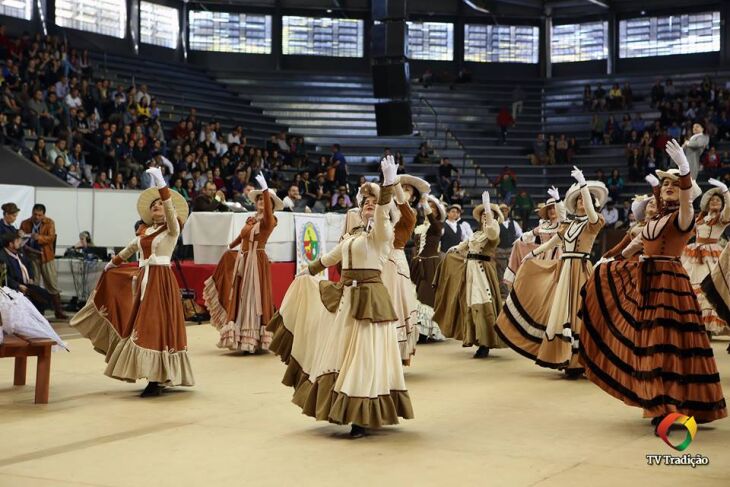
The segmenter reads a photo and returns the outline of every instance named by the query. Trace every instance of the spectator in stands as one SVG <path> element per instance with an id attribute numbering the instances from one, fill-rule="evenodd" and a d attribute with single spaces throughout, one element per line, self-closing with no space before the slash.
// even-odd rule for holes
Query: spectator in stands
<path id="1" fill-rule="evenodd" d="M 643 166 L 644 165 L 638 148 L 634 148 L 628 158 L 629 181 L 634 182 L 638 182 L 642 180 L 644 175 Z"/>
<path id="2" fill-rule="evenodd" d="M 651 106 L 656 107 L 658 103 L 663 102 L 665 95 L 664 87 L 660 79 L 657 79 L 652 87 L 651 92 Z"/>
<path id="3" fill-rule="evenodd" d="M 454 179 L 451 185 L 447 194 L 447 198 L 450 203 L 462 206 L 466 203 L 467 199 L 467 195 L 465 190 L 461 186 L 460 179 Z"/>
<path id="4" fill-rule="evenodd" d="M 529 157 L 530 160 L 533 165 L 542 165 L 548 162 L 547 152 L 547 148 L 544 133 L 538 133 L 536 140 L 532 143 L 532 152 Z"/>
<path id="5" fill-rule="evenodd" d="M 58 286 L 57 271 L 55 259 L 55 251 L 56 239 L 55 222 L 50 218 L 46 216 L 46 207 L 42 204 L 34 204 L 32 212 L 32 217 L 22 222 L 20 227 L 23 232 L 30 237 L 24 248 L 31 263 L 33 274 L 39 282 L 42 276 L 43 287 L 50 293 L 56 318 L 61 319 L 68 319 L 61 307 L 60 290 Z"/>
<path id="6" fill-rule="evenodd" d="M 598 84 L 597 88 L 595 89 L 594 94 L 592 108 L 594 110 L 605 110 L 606 106 L 606 92 L 603 88 L 601 84 Z"/>
<path id="7" fill-rule="evenodd" d="M 336 205 L 339 197 L 342 196 L 345 198 L 345 202 L 349 209 L 352 205 L 352 203 L 347 191 L 347 187 L 341 184 L 337 189 L 332 195 L 330 201 L 330 206 L 332 207 Z"/>
<path id="8" fill-rule="evenodd" d="M 517 182 L 515 173 L 508 166 L 504 166 L 500 175 L 494 183 L 497 188 L 498 195 L 501 200 L 509 205 L 512 201 L 517 189 Z"/>
<path id="9" fill-rule="evenodd" d="M 603 137 L 604 133 L 605 125 L 601 117 L 597 114 L 593 114 L 591 124 L 591 145 L 597 145 L 603 143 Z"/>
<path id="10" fill-rule="evenodd" d="M 114 176 L 113 180 L 109 187 L 112 189 L 120 190 L 127 189 L 124 181 L 124 176 L 121 172 L 117 172 Z M 180 183 L 180 188 L 182 188 L 182 181 L 179 177 Z M 172 188 L 175 190 L 175 187 Z"/>
<path id="11" fill-rule="evenodd" d="M 548 138 L 547 145 L 547 160 L 549 165 L 554 165 L 556 160 L 557 142 L 554 135 L 550 134 Z"/>
<path id="12" fill-rule="evenodd" d="M 57 165 L 56 161 L 60 157 L 63 161 L 63 166 L 66 167 L 71 163 L 67 147 L 67 143 L 65 139 L 59 138 L 54 145 L 48 152 L 49 159 L 55 165 Z"/>
<path id="13" fill-rule="evenodd" d="M 712 146 L 706 153 L 702 159 L 702 163 L 704 170 L 705 174 L 709 177 L 715 178 L 719 175 L 719 171 L 722 165 L 720 157 L 717 152 L 716 147 Z"/>
<path id="14" fill-rule="evenodd" d="M 503 145 L 507 143 L 507 137 L 508 129 L 514 126 L 515 120 L 508 110 L 506 106 L 502 106 L 499 111 L 496 118 L 496 123 L 500 132 L 500 138 L 498 143 Z"/>
<path id="15" fill-rule="evenodd" d="M 630 109 L 633 105 L 633 90 L 630 84 L 630 82 L 626 81 L 622 89 L 623 104 L 623 108 Z"/>
<path id="16" fill-rule="evenodd" d="M 619 221 L 619 216 L 618 211 L 615 206 L 615 202 L 613 199 L 609 198 L 606 205 L 603 209 L 601 213 L 605 219 L 605 223 L 606 227 L 614 227 Z"/>
<path id="17" fill-rule="evenodd" d="M 94 189 L 99 190 L 109 189 L 109 183 L 107 178 L 107 174 L 103 171 L 99 171 L 96 176 L 93 186 Z"/>
<path id="18" fill-rule="evenodd" d="M 606 185 L 609 191 L 609 196 L 615 201 L 620 201 L 620 195 L 623 190 L 624 184 L 623 178 L 622 178 L 618 169 L 614 169 L 611 173 L 610 177 L 606 181 Z"/>
<path id="19" fill-rule="evenodd" d="M 609 91 L 608 98 L 608 106 L 610 110 L 618 110 L 623 109 L 624 103 L 622 91 L 618 83 L 614 83 Z"/>
<path id="20" fill-rule="evenodd" d="M 426 145 L 422 144 L 418 152 L 414 157 L 413 164 L 427 164 L 431 162 L 431 159 Z"/>
<path id="21" fill-rule="evenodd" d="M 49 159 L 46 147 L 46 140 L 42 137 L 38 137 L 34 145 L 31 155 L 31 159 L 35 164 L 48 171 L 49 171 L 54 167 L 48 163 Z"/>
<path id="22" fill-rule="evenodd" d="M 29 121 L 34 131 L 37 135 L 49 135 L 53 131 L 54 125 L 54 120 L 50 113 L 43 96 L 43 92 L 40 89 L 35 91 L 33 97 L 28 103 Z"/>
<path id="23" fill-rule="evenodd" d="M 187 195 L 186 199 L 190 205 L 194 201 L 198 194 L 197 190 L 195 188 L 195 183 L 193 179 L 186 179 L 184 182 L 184 186 L 185 194 Z M 131 178 L 130 181 L 131 183 Z"/>
<path id="24" fill-rule="evenodd" d="M 589 110 L 593 110 L 593 101 L 594 99 L 590 84 L 585 84 L 583 92 L 583 105 L 584 109 Z"/>
<path id="25" fill-rule="evenodd" d="M 19 230 L 15 227 L 15 223 L 20 210 L 14 202 L 10 202 L 2 204 L 2 208 L 3 216 L 0 220 L 0 236 L 7 233 L 13 233 Z"/>
<path id="26" fill-rule="evenodd" d="M 332 207 L 332 211 L 338 213 L 347 213 L 350 207 L 347 203 L 346 200 L 345 196 L 340 195 L 337 200 L 336 204 Z"/>
<path id="27" fill-rule="evenodd" d="M 519 225 L 523 228 L 527 228 L 531 216 L 534 209 L 534 203 L 527 191 L 521 189 L 515 198 L 513 208 L 515 215 L 519 221 Z"/>
<path id="28" fill-rule="evenodd" d="M 567 155 L 567 164 L 571 164 L 573 159 L 579 150 L 579 144 L 575 136 L 571 136 L 571 138 L 569 139 Z"/>
<path id="29" fill-rule="evenodd" d="M 283 199 L 284 211 L 303 213 L 308 213 L 312 211 L 307 204 L 307 201 L 302 198 L 297 184 L 291 184 L 287 193 L 287 196 Z M 340 194 L 338 201 L 341 199 L 344 203 L 345 197 Z"/>
<path id="30" fill-rule="evenodd" d="M 569 143 L 565 134 L 560 134 L 559 138 L 555 145 L 555 162 L 558 164 L 565 164 L 568 160 Z"/>
<path id="31" fill-rule="evenodd" d="M 346 159 L 339 144 L 333 144 L 332 151 L 331 163 L 335 170 L 335 176 L 334 180 L 338 186 L 347 186 L 347 181 L 348 171 Z"/>
<path id="32" fill-rule="evenodd" d="M 517 85 L 512 92 L 512 108 L 511 115 L 512 121 L 510 126 L 514 125 L 519 115 L 522 113 L 524 105 L 524 101 L 526 97 L 526 94 L 520 85 Z"/>
<path id="33" fill-rule="evenodd" d="M 603 143 L 607 145 L 613 144 L 617 142 L 619 133 L 617 125 L 615 119 L 613 115 L 609 115 L 604 128 Z"/>
<path id="34" fill-rule="evenodd" d="M 705 129 L 701 123 L 697 122 L 692 124 L 692 136 L 684 142 L 682 146 L 685 154 L 690 164 L 690 172 L 693 179 L 696 179 L 700 169 L 700 157 L 709 144 L 709 137 L 704 133 Z"/>
<path id="35" fill-rule="evenodd" d="M 51 172 L 52 174 L 64 182 L 67 182 L 68 178 L 68 172 L 66 168 L 65 162 L 62 156 L 58 156 L 55 161 L 54 167 Z"/>
<path id="36" fill-rule="evenodd" d="M 209 212 L 225 212 L 229 211 L 228 207 L 225 204 L 225 197 L 222 192 L 217 190 L 214 182 L 210 181 L 205 183 L 203 190 L 194 200 L 193 204 L 192 211 L 196 212 L 200 212 L 204 211 Z"/>

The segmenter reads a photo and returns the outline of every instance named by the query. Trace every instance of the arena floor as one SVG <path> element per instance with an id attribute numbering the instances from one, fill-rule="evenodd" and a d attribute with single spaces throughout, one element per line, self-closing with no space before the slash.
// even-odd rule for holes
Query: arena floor
<path id="1" fill-rule="evenodd" d="M 70 339 L 71 353 L 54 354 L 50 405 L 33 406 L 33 386 L 12 387 L 12 359 L 0 360 L 0 436 L 0 486 L 136 486 L 347 485 L 474 485 L 553 486 L 678 485 L 727 486 L 730 478 L 730 418 L 702 427 L 685 453 L 705 455 L 711 462 L 706 466 L 647 466 L 647 454 L 678 454 L 661 441 L 638 409 L 626 407 L 587 381 L 567 382 L 558 373 L 538 368 L 509 350 L 495 351 L 490 359 L 477 361 L 455 341 L 420 346 L 413 366 L 405 372 L 417 419 L 380 430 L 361 440 L 348 439 L 348 428 L 316 422 L 302 415 L 290 401 L 290 391 L 279 383 L 285 368 L 274 355 L 244 356 L 225 353 L 215 348 L 216 332 L 209 326 L 188 327 L 191 358 L 198 386 L 176 390 L 156 399 L 137 398 L 143 386 L 114 381 L 103 376 L 103 357 L 92 350 L 86 339 Z M 725 353 L 726 341 L 713 343 L 726 394 L 730 391 L 730 355 Z M 29 383 L 34 379 L 34 364 L 29 367 Z"/>

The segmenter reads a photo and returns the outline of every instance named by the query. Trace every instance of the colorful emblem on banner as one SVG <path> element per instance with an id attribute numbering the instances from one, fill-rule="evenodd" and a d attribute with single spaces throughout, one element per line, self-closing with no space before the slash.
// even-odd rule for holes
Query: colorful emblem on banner
<path id="1" fill-rule="evenodd" d="M 320 244 L 321 238 L 314 224 L 310 222 L 304 223 L 303 233 L 303 237 L 301 241 L 302 249 L 302 253 L 305 259 L 309 262 L 315 261 L 320 255 Z"/>

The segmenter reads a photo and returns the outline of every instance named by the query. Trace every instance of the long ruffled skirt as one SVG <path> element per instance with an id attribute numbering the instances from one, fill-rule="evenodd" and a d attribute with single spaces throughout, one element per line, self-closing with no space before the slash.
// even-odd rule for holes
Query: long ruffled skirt
<path id="1" fill-rule="evenodd" d="M 410 272 L 403 249 L 394 249 L 383 267 L 382 276 L 383 283 L 391 296 L 392 303 L 398 319 L 397 332 L 400 354 L 404 365 L 410 365 L 411 359 L 415 354 L 419 333 L 416 325 L 418 321 L 418 302 L 416 298 L 416 290 L 414 285 L 411 281 Z"/>
<path id="2" fill-rule="evenodd" d="M 694 243 L 687 246 L 684 251 L 682 257 L 682 263 L 686 270 L 691 282 L 693 289 L 697 296 L 702 312 L 702 319 L 708 332 L 714 335 L 726 335 L 730 334 L 730 327 L 727 321 L 720 317 L 711 303 L 707 298 L 702 288 L 702 284 L 705 279 L 716 267 L 723 249 L 719 244 L 700 244 Z"/>
<path id="3" fill-rule="evenodd" d="M 134 382 L 139 379 L 145 379 L 167 385 L 194 386 L 194 377 L 187 353 L 187 343 L 184 317 L 178 284 L 169 266 L 151 266 L 144 300 L 140 300 L 143 270 L 133 267 L 112 269 L 104 273 L 86 304 L 71 320 L 70 325 L 91 341 L 94 349 L 105 355 L 107 366 L 105 372 L 106 376 L 125 381 Z"/>
<path id="4" fill-rule="evenodd" d="M 398 423 L 398 418 L 410 419 L 414 417 L 409 395 L 406 389 L 396 331 L 395 322 L 375 323 L 351 318 L 350 288 L 346 287 L 336 313 L 330 313 L 321 302 L 319 290 L 320 277 L 302 276 L 295 279 L 286 294 L 279 311 L 269 323 L 268 330 L 275 333 L 270 349 L 280 356 L 287 367 L 282 383 L 294 389 L 293 402 L 302 409 L 303 414 L 336 424 L 356 424 L 366 427 L 377 427 Z"/>
<path id="5" fill-rule="evenodd" d="M 629 405 L 644 408 L 644 417 L 655 417 L 675 412 L 693 416 L 700 422 L 708 422 L 725 417 L 727 412 L 717 367 L 702 318 L 701 310 L 685 270 L 677 260 L 650 260 L 639 262 L 616 261 L 598 266 L 585 288 L 582 312 L 584 327 L 582 339 L 581 357 L 586 369 L 586 376 L 606 392 Z"/>

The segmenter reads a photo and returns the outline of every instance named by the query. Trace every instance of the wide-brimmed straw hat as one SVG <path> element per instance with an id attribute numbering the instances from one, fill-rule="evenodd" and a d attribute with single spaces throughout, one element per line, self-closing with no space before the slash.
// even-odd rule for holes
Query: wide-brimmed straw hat
<path id="1" fill-rule="evenodd" d="M 496 219 L 500 225 L 504 222 L 504 217 L 501 210 L 499 205 L 492 203 L 491 202 L 490 207 L 495 219 Z M 480 204 L 474 208 L 472 215 L 477 222 L 481 222 L 481 217 L 484 210 L 484 204 Z"/>
<path id="2" fill-rule="evenodd" d="M 673 168 L 666 171 L 660 170 L 655 171 L 657 177 L 660 181 L 667 178 L 677 181 L 680 177 L 679 169 Z M 701 189 L 694 179 L 692 181 L 692 191 L 691 196 L 693 201 L 703 193 Z"/>
<path id="3" fill-rule="evenodd" d="M 415 188 L 419 193 L 423 194 L 429 192 L 431 187 L 429 183 L 423 179 L 418 177 L 406 174 L 398 176 L 397 182 L 398 182 L 402 185 L 409 185 Z"/>
<path id="4" fill-rule="evenodd" d="M 444 206 L 440 200 L 434 196 L 429 194 L 427 197 L 427 202 L 435 204 L 438 210 L 438 217 L 439 221 L 445 221 L 446 217 L 446 210 Z"/>
<path id="5" fill-rule="evenodd" d="M 723 193 L 721 189 L 716 187 L 713 187 L 704 193 L 702 197 L 700 205 L 700 209 L 703 213 L 708 211 L 709 203 L 712 197 L 716 195 L 720 197 L 724 203 Z"/>
<path id="6" fill-rule="evenodd" d="M 461 205 L 459 204 L 452 203 L 447 206 L 447 212 L 448 212 L 452 209 L 456 209 L 461 213 L 463 214 L 463 209 Z"/>
<path id="7" fill-rule="evenodd" d="M 283 201 L 281 200 L 273 189 L 268 189 L 269 194 L 272 200 L 273 207 L 274 211 L 279 211 L 283 210 L 284 206 Z M 259 195 L 263 194 L 263 190 L 259 189 L 250 191 L 249 195 L 249 199 L 254 203 Z"/>
<path id="8" fill-rule="evenodd" d="M 600 210 L 606 203 L 608 196 L 608 190 L 603 182 L 591 180 L 586 182 L 587 187 L 591 195 L 594 200 L 593 203 L 596 208 Z M 578 196 L 581 194 L 581 189 L 579 183 L 574 183 L 567 191 L 564 202 L 568 213 L 572 214 L 576 214 L 576 204 Z"/>
<path id="9" fill-rule="evenodd" d="M 634 215 L 637 222 L 641 222 L 644 221 L 646 213 L 646 207 L 651 201 L 654 197 L 653 195 L 635 195 L 632 202 L 631 206 L 631 210 Z"/>
<path id="10" fill-rule="evenodd" d="M 544 203 L 540 203 L 537 209 L 535 210 L 540 219 L 544 220 L 548 220 L 547 212 L 551 206 L 555 208 L 556 202 L 554 198 L 550 198 Z"/>
<path id="11" fill-rule="evenodd" d="M 373 197 L 378 201 L 380 192 L 380 187 L 378 184 L 371 182 L 367 182 L 361 185 L 356 196 L 356 201 L 358 206 L 362 206 L 362 201 L 367 197 Z"/>
<path id="12" fill-rule="evenodd" d="M 138 198 L 137 205 L 138 214 L 147 226 L 154 224 L 151 212 L 151 207 L 155 200 L 161 199 L 160 193 L 158 188 L 148 188 L 142 192 Z M 182 195 L 175 191 L 169 189 L 173 206 L 176 212 L 178 219 L 184 224 L 189 214 L 189 209 L 188 204 Z"/>

